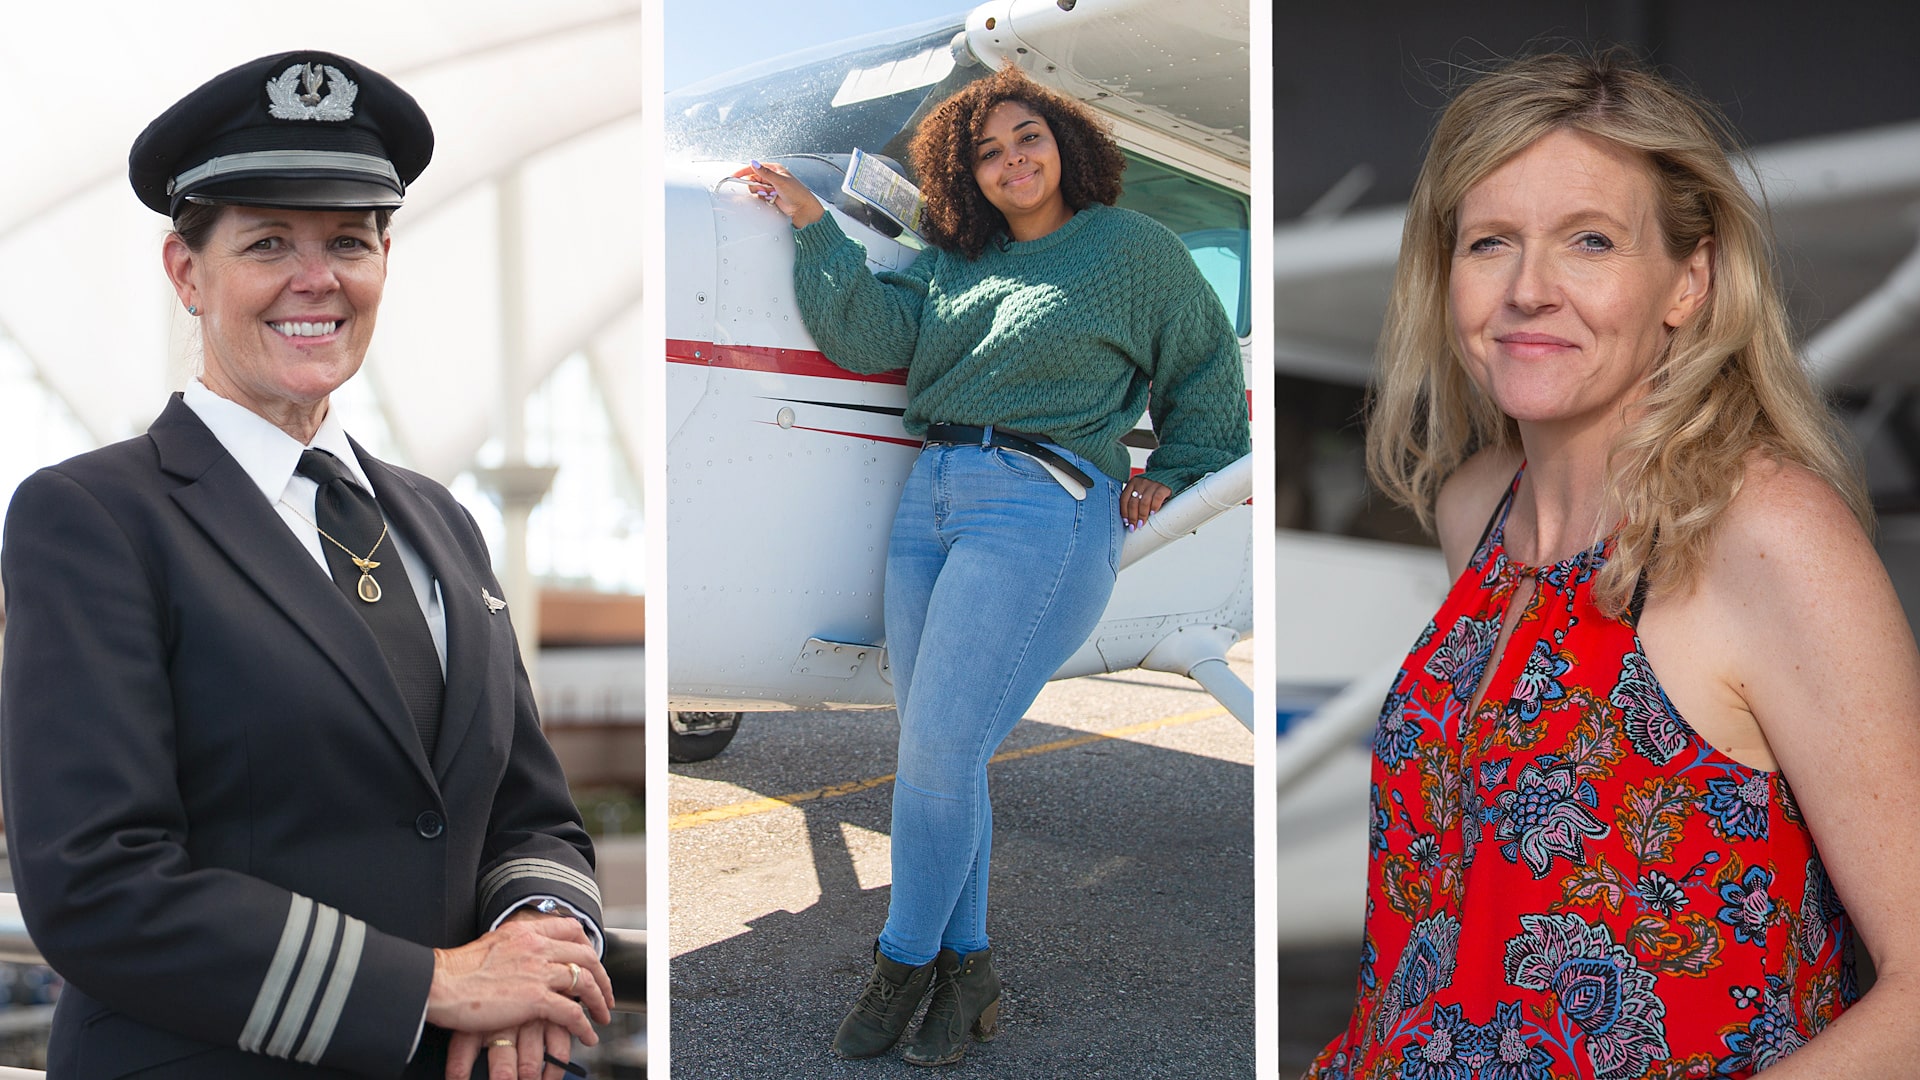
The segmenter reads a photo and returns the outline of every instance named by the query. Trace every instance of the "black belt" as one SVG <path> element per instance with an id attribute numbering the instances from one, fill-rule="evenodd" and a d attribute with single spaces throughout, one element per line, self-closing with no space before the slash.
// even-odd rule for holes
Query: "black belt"
<path id="1" fill-rule="evenodd" d="M 977 445 L 1001 447 L 1030 457 L 1052 466 L 1073 479 L 1089 491 L 1094 487 L 1092 478 L 1068 459 L 1041 444 L 1038 440 L 1046 437 L 993 427 L 947 424 L 928 424 L 924 438 L 925 444 Z"/>

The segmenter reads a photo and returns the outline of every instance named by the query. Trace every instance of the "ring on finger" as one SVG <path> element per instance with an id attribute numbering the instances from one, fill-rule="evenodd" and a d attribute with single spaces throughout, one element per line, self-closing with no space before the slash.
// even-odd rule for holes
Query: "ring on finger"
<path id="1" fill-rule="evenodd" d="M 1130 497 L 1134 499 L 1139 499 L 1143 497 L 1141 492 L 1136 490 L 1130 493 Z"/>
<path id="2" fill-rule="evenodd" d="M 569 962 L 568 966 L 571 972 L 571 976 L 569 984 L 565 992 L 570 995 L 577 986 L 581 972 L 581 969 L 577 963 Z"/>
<path id="3" fill-rule="evenodd" d="M 510 1048 L 516 1047 L 516 1043 L 514 1039 L 508 1038 L 499 1038 L 490 1041 L 487 1045 L 491 1048 L 503 1047 Z"/>

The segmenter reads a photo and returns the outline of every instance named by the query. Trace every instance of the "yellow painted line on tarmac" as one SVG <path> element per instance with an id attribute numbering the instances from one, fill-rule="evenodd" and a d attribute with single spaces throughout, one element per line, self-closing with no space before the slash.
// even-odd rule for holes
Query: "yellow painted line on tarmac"
<path id="1" fill-rule="evenodd" d="M 850 795 L 893 782 L 894 773 L 836 784 L 801 792 L 756 798 L 712 808 L 672 815 L 669 820 L 669 831 L 761 814 L 802 803 Z M 1082 746 L 1104 740 L 1123 738 L 1155 730 L 1187 724 L 1222 715 L 1227 711 L 1218 706 L 1183 713 L 1100 732 L 1091 733 L 1001 753 L 990 759 L 989 764 L 1001 763 Z"/>

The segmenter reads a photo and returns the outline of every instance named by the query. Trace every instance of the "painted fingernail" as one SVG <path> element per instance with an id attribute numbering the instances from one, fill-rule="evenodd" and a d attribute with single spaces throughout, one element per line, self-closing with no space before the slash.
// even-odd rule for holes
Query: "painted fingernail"
<path id="1" fill-rule="evenodd" d="M 750 159 L 750 165 L 755 169 L 759 169 L 763 168 L 762 163 L 756 159 Z"/>

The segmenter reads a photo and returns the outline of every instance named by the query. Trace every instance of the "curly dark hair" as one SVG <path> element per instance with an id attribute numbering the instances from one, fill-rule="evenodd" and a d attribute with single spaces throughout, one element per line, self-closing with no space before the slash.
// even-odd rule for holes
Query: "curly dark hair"
<path id="1" fill-rule="evenodd" d="M 937 106 L 921 123 L 908 151 L 927 203 L 920 230 L 931 244 L 975 260 L 997 236 L 1010 229 L 1004 216 L 987 200 L 974 178 L 974 148 L 989 112 L 1002 102 L 1018 102 L 1042 117 L 1051 129 L 1061 155 L 1061 192 L 1069 208 L 1076 212 L 1094 203 L 1111 205 L 1121 196 L 1121 174 L 1127 163 L 1104 123 L 1085 105 L 1038 85 L 1010 63 L 997 72 L 969 84 Z"/>

